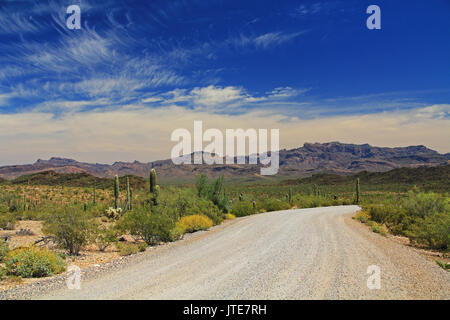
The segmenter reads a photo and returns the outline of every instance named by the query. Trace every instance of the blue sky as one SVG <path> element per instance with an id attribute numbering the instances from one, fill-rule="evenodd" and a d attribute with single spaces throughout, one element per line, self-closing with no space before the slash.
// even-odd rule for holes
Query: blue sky
<path id="1" fill-rule="evenodd" d="M 450 52 L 450 1 L 366 1 L 356 0 L 334 1 L 213 1 L 22 1 L 0 0 L 0 146 L 3 151 L 0 164 L 23 163 L 55 155 L 73 157 L 80 160 L 104 162 L 139 160 L 146 161 L 170 157 L 170 131 L 180 126 L 190 128 L 194 119 L 204 120 L 207 126 L 267 126 L 281 129 L 281 147 L 296 147 L 307 141 L 340 141 L 391 146 L 424 144 L 441 152 L 449 152 Z M 81 30 L 69 30 L 66 26 L 66 7 L 77 3 L 81 9 Z M 368 30 L 366 9 L 371 3 L 381 7 L 381 30 Z"/>

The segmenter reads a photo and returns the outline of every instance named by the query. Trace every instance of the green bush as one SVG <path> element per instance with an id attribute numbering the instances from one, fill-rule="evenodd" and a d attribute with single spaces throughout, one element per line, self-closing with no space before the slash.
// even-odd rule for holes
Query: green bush
<path id="1" fill-rule="evenodd" d="M 375 222 L 373 222 L 370 224 L 373 232 L 378 233 L 382 235 L 387 235 L 388 231 L 387 227 L 385 225 L 379 224 Z"/>
<path id="2" fill-rule="evenodd" d="M 4 277 L 5 279 L 7 275 L 7 271 L 6 268 L 5 268 L 1 266 L 0 267 L 0 281 L 4 279 Z"/>
<path id="3" fill-rule="evenodd" d="M 118 241 L 118 231 L 113 224 L 110 226 L 99 226 L 94 235 L 95 240 L 94 240 L 98 247 L 101 252 L 105 251 L 107 247 L 114 243 Z"/>
<path id="4" fill-rule="evenodd" d="M 213 221 L 206 216 L 202 215 L 190 215 L 188 216 L 182 217 L 176 224 L 179 228 L 185 232 L 193 232 L 202 230 L 206 230 L 213 226 Z"/>
<path id="5" fill-rule="evenodd" d="M 409 216 L 415 217 L 424 218 L 428 215 L 437 212 L 450 212 L 450 199 L 435 193 L 423 193 L 412 191 L 410 191 L 407 196 L 403 202 L 403 208 L 407 211 Z"/>
<path id="6" fill-rule="evenodd" d="M 207 179 L 205 175 L 200 175 L 197 179 L 196 184 L 196 188 L 198 197 L 207 199 L 213 202 L 223 213 L 227 213 L 230 209 L 230 201 L 224 190 L 224 177 L 222 176 L 213 181 L 209 185 Z"/>
<path id="7" fill-rule="evenodd" d="M 119 253 L 121 256 L 125 256 L 138 253 L 138 252 L 142 252 L 146 250 L 147 244 L 145 243 L 134 244 L 132 243 L 117 243 L 116 246 L 119 251 Z"/>
<path id="8" fill-rule="evenodd" d="M 407 235 L 411 241 L 429 248 L 437 249 L 448 250 L 450 246 L 450 213 L 449 198 L 433 193 L 422 193 L 415 190 L 409 192 L 405 198 L 401 199 L 394 199 L 378 204 L 365 206 L 365 210 L 369 211 L 370 219 L 377 223 L 386 225 L 393 234 Z"/>
<path id="9" fill-rule="evenodd" d="M 185 209 L 185 212 L 183 212 L 182 216 L 189 215 L 193 215 L 195 214 L 200 215 L 204 215 L 213 221 L 214 224 L 220 224 L 223 220 L 223 214 L 219 208 L 211 201 L 206 199 L 200 198 L 196 198 L 189 202 Z"/>
<path id="10" fill-rule="evenodd" d="M 335 206 L 343 204 L 353 204 L 353 201 L 345 199 L 341 200 L 326 196 L 318 195 L 298 195 L 294 197 L 293 203 L 299 208 L 312 208 L 326 206 Z"/>
<path id="11" fill-rule="evenodd" d="M 357 212 L 356 217 L 357 220 L 363 223 L 367 223 L 371 218 L 369 213 L 367 211 L 363 210 Z"/>
<path id="12" fill-rule="evenodd" d="M 21 248 L 10 251 L 4 260 L 5 266 L 8 274 L 25 278 L 38 277 L 44 277 L 49 276 L 63 272 L 66 268 L 64 260 L 60 256 L 49 250 L 44 248 L 31 247 L 27 248 Z"/>
<path id="13" fill-rule="evenodd" d="M 171 241 L 173 240 L 173 235 L 172 231 L 175 225 L 174 221 L 169 214 L 163 212 L 161 213 L 152 213 L 150 209 L 145 207 L 141 207 L 128 212 L 123 216 L 121 218 L 118 223 L 120 230 L 129 232 L 130 234 L 143 240 L 149 245 L 154 245 L 160 242 Z"/>
<path id="14" fill-rule="evenodd" d="M 62 248 L 67 249 L 70 255 L 78 255 L 82 247 L 87 244 L 91 240 L 96 229 L 97 225 L 91 216 L 82 210 L 75 207 L 63 207 L 62 209 L 48 216 L 44 223 L 43 231 L 45 234 L 53 236 L 55 240 Z"/>
<path id="15" fill-rule="evenodd" d="M 416 219 L 414 224 L 410 225 L 408 230 L 406 231 L 406 235 L 413 241 L 434 249 L 450 250 L 450 212 L 443 212 L 441 213 L 437 212 L 433 214 L 429 214 L 424 218 L 420 218 Z"/>
<path id="16" fill-rule="evenodd" d="M 0 241 L 0 261 L 1 263 L 5 256 L 6 257 L 10 250 L 9 251 L 9 246 L 8 246 L 7 242 L 2 239 Z"/>
<path id="17" fill-rule="evenodd" d="M 0 215 L 0 229 L 10 230 L 14 230 L 16 222 L 16 218 L 14 214 L 9 212 L 1 212 Z"/>
<path id="18" fill-rule="evenodd" d="M 232 211 L 231 209 L 232 214 L 238 217 L 246 216 L 249 215 L 257 213 L 253 206 L 252 202 L 246 201 L 235 201 L 232 205 Z"/>
<path id="19" fill-rule="evenodd" d="M 267 198 L 269 199 L 264 200 L 261 206 L 268 212 L 273 211 L 285 210 L 290 209 L 290 207 L 289 203 L 277 199 L 271 198 Z"/>

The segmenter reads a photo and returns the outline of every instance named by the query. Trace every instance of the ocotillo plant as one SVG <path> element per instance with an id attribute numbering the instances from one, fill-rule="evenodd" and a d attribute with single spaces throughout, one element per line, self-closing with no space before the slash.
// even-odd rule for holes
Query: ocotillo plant
<path id="1" fill-rule="evenodd" d="M 360 201 L 360 180 L 358 177 L 356 180 L 356 196 L 355 200 L 358 205 Z"/>
<path id="2" fill-rule="evenodd" d="M 115 175 L 114 186 L 114 191 L 115 205 L 115 209 L 118 209 L 119 207 L 119 179 L 118 175 Z"/>
<path id="3" fill-rule="evenodd" d="M 155 188 L 157 184 L 157 177 L 155 169 L 151 169 L 150 174 L 150 193 L 154 193 L 155 192 Z"/>
<path id="4" fill-rule="evenodd" d="M 127 209 L 130 210 L 131 208 L 131 197 L 130 190 L 129 177 L 127 177 Z"/>

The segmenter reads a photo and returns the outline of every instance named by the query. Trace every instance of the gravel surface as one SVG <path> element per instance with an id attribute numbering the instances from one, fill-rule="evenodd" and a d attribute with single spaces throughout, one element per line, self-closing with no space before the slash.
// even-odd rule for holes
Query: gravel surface
<path id="1" fill-rule="evenodd" d="M 70 290 L 64 287 L 64 276 L 60 276 L 59 282 L 54 279 L 31 287 L 20 287 L 11 292 L 0 293 L 0 298 L 67 299 L 450 299 L 450 274 L 412 249 L 372 232 L 365 226 L 350 218 L 359 208 L 355 206 L 333 207 L 280 211 L 261 214 L 234 220 L 207 232 L 197 233 L 181 241 L 152 249 L 142 254 L 106 264 L 83 273 L 80 290 Z M 375 264 L 381 269 L 381 289 L 367 289 L 367 267 Z"/>

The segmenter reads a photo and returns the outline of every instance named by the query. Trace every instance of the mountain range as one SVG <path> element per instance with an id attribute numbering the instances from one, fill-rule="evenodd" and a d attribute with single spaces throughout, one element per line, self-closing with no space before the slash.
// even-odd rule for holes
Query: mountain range
<path id="1" fill-rule="evenodd" d="M 155 167 L 162 182 L 184 182 L 193 181 L 196 176 L 202 173 L 212 177 L 223 175 L 227 178 L 234 180 L 252 180 L 296 178 L 306 177 L 319 173 L 330 173 L 344 175 L 350 175 L 361 171 L 376 172 L 382 172 L 397 168 L 444 165 L 450 163 L 450 154 L 441 154 L 422 145 L 414 146 L 389 148 L 372 146 L 368 144 L 359 145 L 336 142 L 328 143 L 306 143 L 301 147 L 288 150 L 280 150 L 280 167 L 277 176 L 260 176 L 260 165 L 238 164 L 208 165 L 174 165 L 171 159 L 161 160 L 145 163 L 137 161 L 131 162 L 116 162 L 112 164 L 87 163 L 65 158 L 53 157 L 48 160 L 37 160 L 34 164 L 0 166 L 0 177 L 9 180 L 28 174 L 51 170 L 57 173 L 86 173 L 103 178 L 109 178 L 114 176 L 135 175 L 147 178 L 150 169 Z"/>

